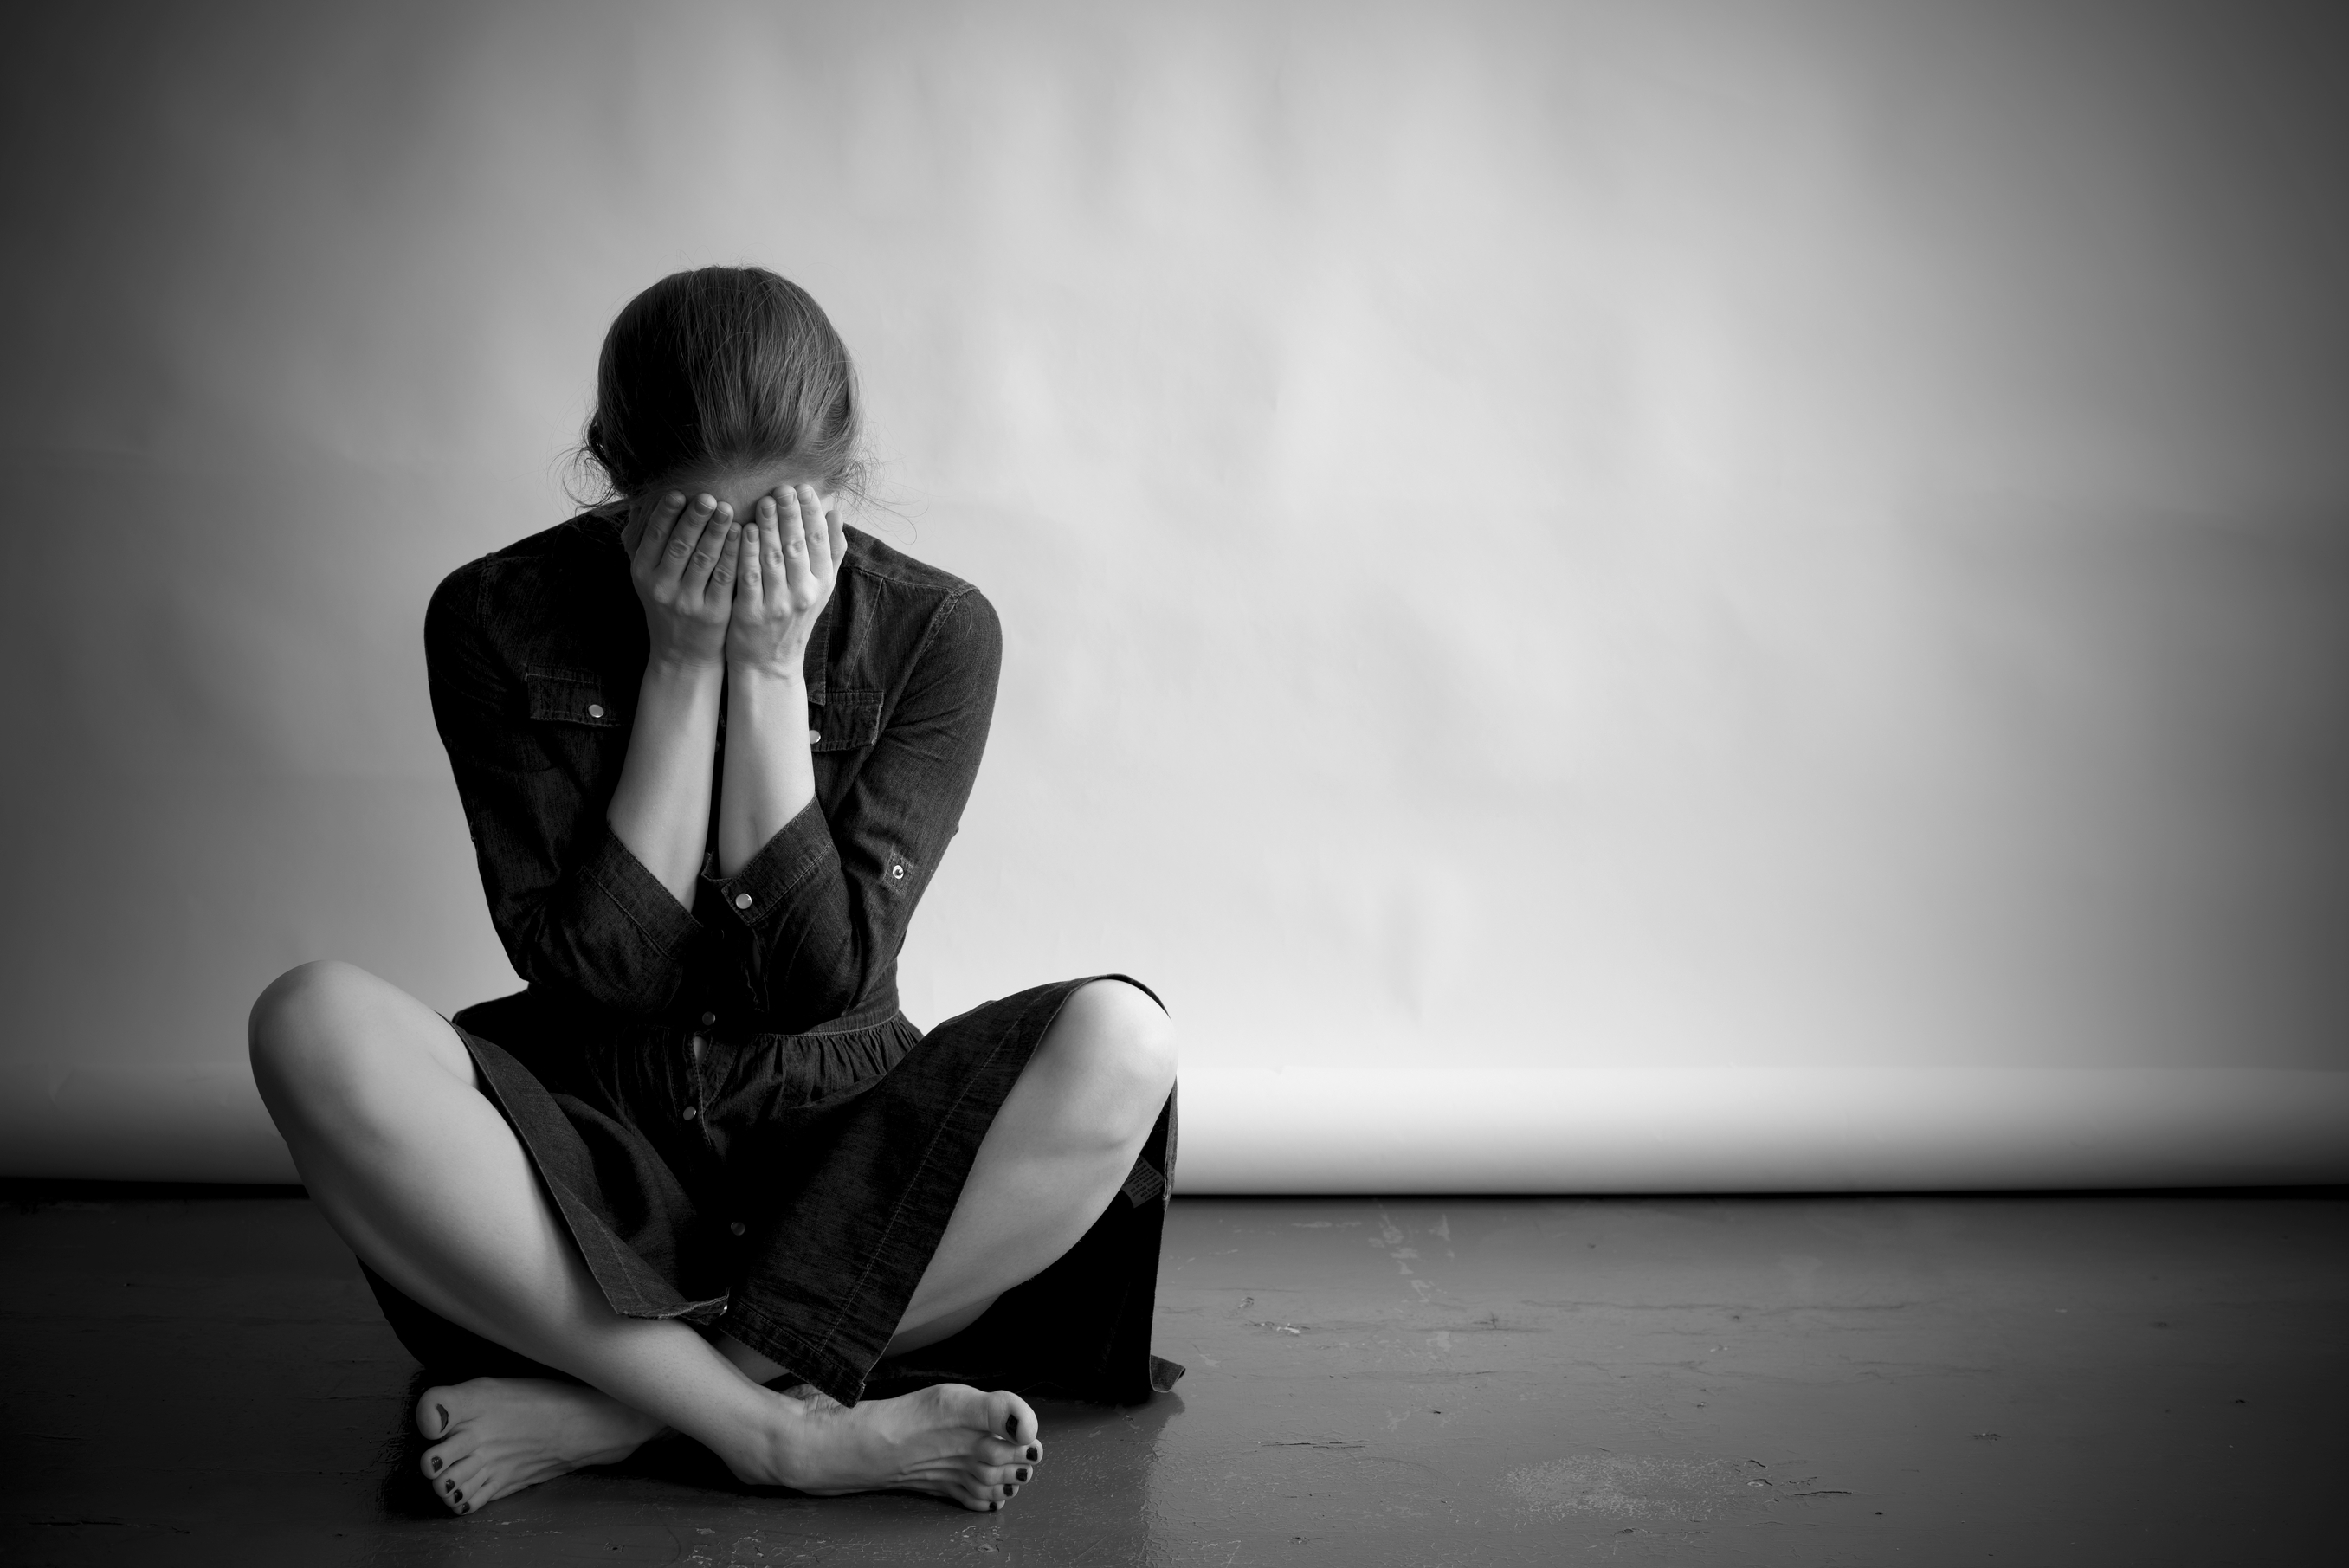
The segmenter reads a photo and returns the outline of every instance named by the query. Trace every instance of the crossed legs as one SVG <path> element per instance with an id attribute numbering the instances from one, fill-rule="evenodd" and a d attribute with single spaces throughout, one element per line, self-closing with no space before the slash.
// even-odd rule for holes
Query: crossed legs
<path id="1" fill-rule="evenodd" d="M 487 1379 L 426 1392 L 417 1416 L 426 1436 L 440 1439 L 423 1460 L 437 1491 L 458 1512 L 581 1464 L 613 1462 L 666 1427 L 701 1440 L 744 1480 L 821 1492 L 910 1487 L 980 1509 L 1001 1508 L 1042 1456 L 1034 1413 L 1018 1396 L 947 1385 L 854 1407 L 779 1394 L 761 1385 L 781 1369 L 730 1338 L 710 1339 L 683 1322 L 630 1319 L 611 1312 L 515 1136 L 478 1085 L 471 1055 L 439 1015 L 387 983 L 345 964 L 304 965 L 272 984 L 254 1007 L 251 1047 L 257 1082 L 314 1200 L 359 1256 L 413 1299 L 450 1320 L 586 1384 Z M 1082 1236 L 1125 1177 L 1173 1082 L 1174 1042 L 1164 1014 L 1142 991 L 1117 982 L 1095 982 L 1071 995 L 984 1139 L 949 1222 L 891 1344 L 894 1351 L 935 1342 L 974 1319 L 998 1295 L 1044 1269 Z"/>

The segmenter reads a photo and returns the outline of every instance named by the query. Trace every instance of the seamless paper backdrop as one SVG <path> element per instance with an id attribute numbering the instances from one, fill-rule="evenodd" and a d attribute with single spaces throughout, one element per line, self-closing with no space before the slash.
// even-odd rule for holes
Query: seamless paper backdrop
<path id="1" fill-rule="evenodd" d="M 1162 990 L 1186 1036 L 1186 1187 L 1648 1187 L 2343 1179 L 2349 1142 L 2349 329 L 2340 26 L 2285 6 L 1006 4 L 76 6 L 18 21 L 7 128 L 5 637 L 0 1162 L 19 1174 L 282 1177 L 288 1168 L 243 1068 L 244 1009 L 271 975 L 306 957 L 348 957 L 447 1010 L 510 988 L 428 709 L 418 628 L 431 586 L 463 560 L 557 521 L 603 327 L 634 291 L 678 266 L 757 261 L 808 285 L 860 356 L 884 469 L 864 528 L 979 583 L 1002 613 L 1008 659 L 987 769 L 905 954 L 905 1006 L 923 1024 L 1051 975 L 1121 968 Z"/>

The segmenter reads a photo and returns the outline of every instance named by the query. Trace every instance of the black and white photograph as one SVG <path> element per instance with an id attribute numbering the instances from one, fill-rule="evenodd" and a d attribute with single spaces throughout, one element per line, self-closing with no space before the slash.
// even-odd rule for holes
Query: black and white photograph
<path id="1" fill-rule="evenodd" d="M 1611 1563 L 2182 1568 L 2349 1562 L 2349 9 L 2282 0 L 93 0 L 14 12 L 4 32 L 0 618 L 0 1562 L 26 1568 L 386 1568 L 416 1563 L 1432 1568 Z"/>

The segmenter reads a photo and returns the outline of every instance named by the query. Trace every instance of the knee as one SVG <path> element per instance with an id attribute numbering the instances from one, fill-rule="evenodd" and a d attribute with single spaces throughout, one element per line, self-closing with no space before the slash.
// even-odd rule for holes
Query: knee
<path id="1" fill-rule="evenodd" d="M 1132 1136 L 1136 1126 L 1144 1133 L 1155 1120 L 1176 1079 L 1177 1039 L 1169 1016 L 1147 993 L 1122 981 L 1096 981 L 1070 996 L 1046 1043 L 1082 1085 L 1080 1094 L 1098 1125 L 1115 1129 L 1121 1138 Z"/>
<path id="2" fill-rule="evenodd" d="M 249 1048 L 255 1077 L 265 1091 L 291 1091 L 331 1070 L 348 1031 L 343 1026 L 363 1005 L 367 992 L 382 984 L 365 971 L 341 961 L 325 960 L 303 964 L 279 976 L 260 993 L 247 1022 Z"/>

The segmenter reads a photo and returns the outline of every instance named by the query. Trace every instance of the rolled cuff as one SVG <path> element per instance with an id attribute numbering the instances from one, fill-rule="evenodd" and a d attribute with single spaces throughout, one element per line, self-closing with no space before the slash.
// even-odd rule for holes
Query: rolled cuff
<path id="1" fill-rule="evenodd" d="M 808 882 L 829 870 L 838 874 L 838 853 L 819 803 L 813 799 L 785 824 L 731 878 L 709 878 L 727 912 L 744 926 L 756 931 L 770 923 Z"/>
<path id="2" fill-rule="evenodd" d="M 583 889 L 592 888 L 662 959 L 680 961 L 689 940 L 701 929 L 699 923 L 631 851 L 606 821 L 577 872 Z"/>

